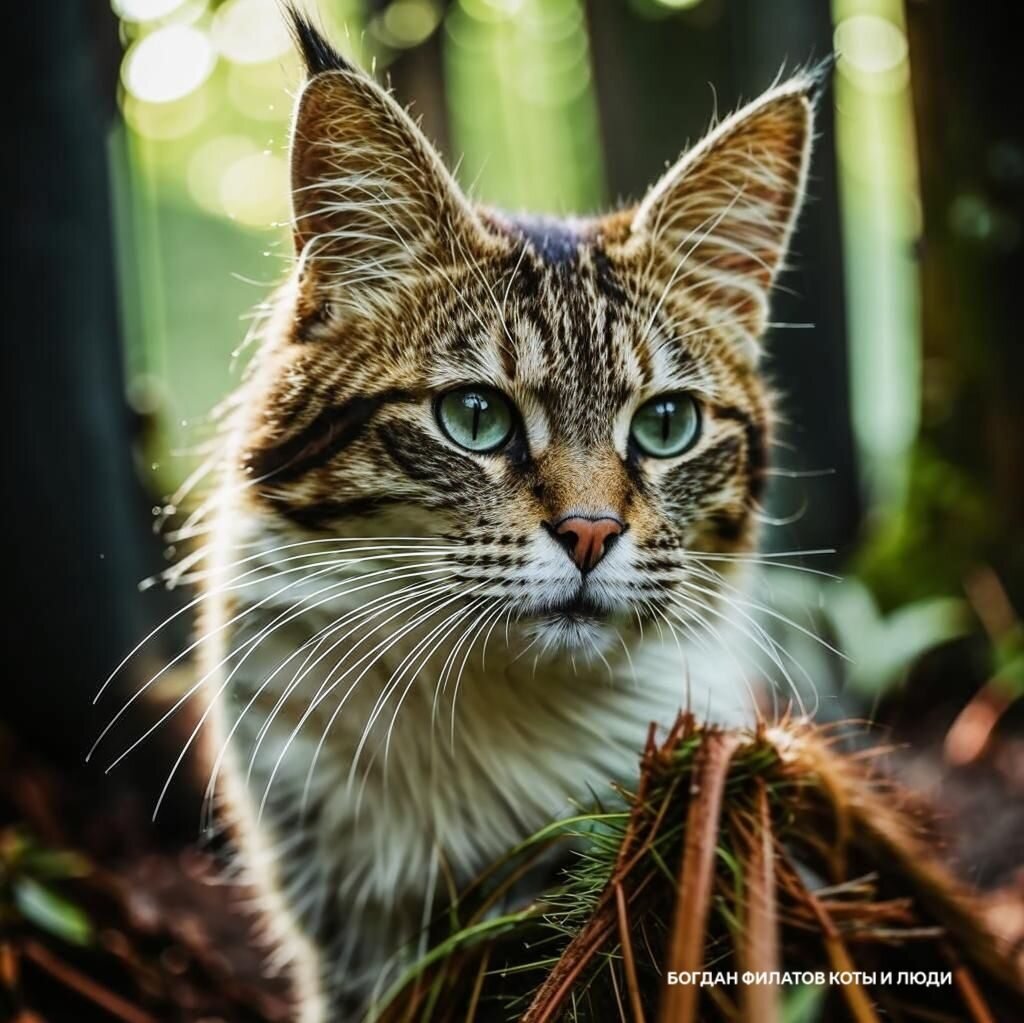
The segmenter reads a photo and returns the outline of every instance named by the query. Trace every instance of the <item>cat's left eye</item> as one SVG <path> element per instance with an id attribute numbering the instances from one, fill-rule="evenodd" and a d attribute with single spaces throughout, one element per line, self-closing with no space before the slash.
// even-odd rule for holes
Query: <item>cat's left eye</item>
<path id="1" fill-rule="evenodd" d="M 456 444 L 468 450 L 483 453 L 496 451 L 507 443 L 513 432 L 516 420 L 512 402 L 497 390 L 483 385 L 470 385 L 447 392 L 438 399 L 435 407 L 438 421 L 445 434 Z"/>
<path id="2" fill-rule="evenodd" d="M 668 458 L 681 455 L 696 443 L 699 437 L 701 424 L 697 402 L 686 392 L 659 396 L 648 401 L 638 409 L 633 418 L 630 429 L 631 439 L 644 454 L 657 458 Z"/>

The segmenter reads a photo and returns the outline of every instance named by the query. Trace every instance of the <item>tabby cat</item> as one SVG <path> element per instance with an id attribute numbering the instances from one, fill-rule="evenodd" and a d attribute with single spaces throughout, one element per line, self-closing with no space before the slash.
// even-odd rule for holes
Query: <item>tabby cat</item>
<path id="1" fill-rule="evenodd" d="M 216 770 L 240 819 L 238 832 L 305 987 L 306 1020 L 356 1021 L 408 960 L 441 899 L 531 832 L 633 770 L 650 721 L 665 723 L 684 705 L 721 722 L 749 718 L 753 708 L 737 637 L 757 634 L 742 601 L 741 568 L 754 545 L 772 423 L 771 396 L 757 368 L 770 295 L 800 206 L 809 157 L 814 76 L 799 74 L 726 119 L 664 174 L 639 205 L 603 216 L 562 221 L 510 215 L 468 201 L 412 119 L 381 87 L 344 60 L 303 16 L 290 15 L 309 75 L 296 108 L 291 149 L 296 260 L 237 404 L 227 442 L 212 573 L 205 584 L 202 653 L 219 733 Z"/>

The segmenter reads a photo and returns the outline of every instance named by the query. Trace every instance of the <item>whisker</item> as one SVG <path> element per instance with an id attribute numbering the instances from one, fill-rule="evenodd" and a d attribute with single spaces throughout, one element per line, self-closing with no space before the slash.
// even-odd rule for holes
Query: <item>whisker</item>
<path id="1" fill-rule="evenodd" d="M 221 747 L 213 766 L 204 801 L 209 805 L 214 793 L 222 762 L 231 741 L 242 720 L 279 672 L 295 657 L 308 647 L 309 653 L 259 729 L 255 741 L 253 757 L 258 753 L 259 745 L 275 719 L 277 714 L 301 679 L 296 677 L 309 663 L 310 658 L 328 636 L 355 619 L 359 623 L 345 635 L 349 635 L 364 623 L 358 619 L 370 620 L 399 603 L 405 603 L 426 589 L 432 594 L 446 588 L 447 583 L 438 588 L 438 580 L 431 571 L 431 578 L 379 595 L 360 607 L 351 611 L 323 628 L 277 665 L 256 690 L 232 726 Z"/>
<path id="2" fill-rule="evenodd" d="M 409 680 L 400 696 L 386 733 L 384 746 L 383 773 L 386 785 L 390 748 L 393 731 L 400 710 L 414 683 L 434 652 L 439 649 L 459 624 L 488 598 L 479 597 L 457 613 L 450 616 L 441 625 L 448 624 L 448 628 L 428 647 L 416 667 L 405 667 L 415 650 L 405 658 L 393 675 L 398 675 L 395 685 L 400 681 L 401 674 L 409 674 Z M 452 648 L 453 652 L 457 651 L 474 625 L 471 621 Z M 436 628 L 417 645 L 425 645 L 436 632 Z M 385 700 L 390 699 L 390 690 Z M 496 600 L 501 598 L 490 598 Z"/>
<path id="3" fill-rule="evenodd" d="M 334 569 L 339 562 L 333 561 L 322 564 L 320 571 L 293 581 L 237 614 L 211 631 L 195 639 L 169 661 L 154 675 L 130 696 L 95 740 L 86 757 L 86 762 L 90 761 L 96 750 L 110 731 L 137 700 L 169 670 L 210 638 L 256 611 L 264 604 L 275 599 L 288 590 L 301 583 L 325 574 Z M 204 598 L 200 596 L 165 621 L 169 621 Z M 286 570 L 279 575 L 290 574 Z M 113 678 L 113 674 L 104 686 Z M 95 700 L 102 694 L 102 690 Z"/>
<path id="4" fill-rule="evenodd" d="M 716 579 L 722 586 L 736 594 L 733 600 L 742 605 L 770 616 L 782 622 L 811 639 L 844 660 L 849 660 L 848 656 L 829 643 L 822 637 L 774 609 L 757 601 L 746 599 L 736 588 L 731 586 L 719 573 L 715 573 Z M 704 590 L 704 592 L 715 596 L 713 591 Z"/>
<path id="5" fill-rule="evenodd" d="M 281 625 L 285 624 L 301 614 L 313 609 L 326 601 L 322 601 L 312 607 L 291 615 L 286 621 L 279 624 L 271 623 L 273 628 L 269 627 L 269 632 L 265 630 L 249 648 L 245 654 L 231 670 L 221 684 L 218 690 L 201 716 L 175 762 L 160 794 L 154 815 L 157 813 L 168 788 L 185 755 L 205 724 L 216 703 L 228 689 L 233 679 L 249 656 L 257 649 L 259 642 Z M 301 653 L 305 647 L 315 642 L 318 637 L 314 636 L 298 647 L 289 657 L 282 661 L 264 681 L 250 700 L 233 726 L 228 738 L 229 741 L 246 712 L 282 668 Z M 372 583 L 367 583 L 339 593 L 333 594 L 328 599 L 340 599 L 384 581 L 390 583 L 407 578 L 421 578 L 426 575 L 434 577 L 437 573 L 450 570 L 445 568 L 440 568 L 431 570 L 418 570 L 410 572 L 405 575 L 400 574 L 384 580 L 376 580 Z M 435 584 L 437 580 L 431 577 L 424 583 L 420 583 L 403 589 L 407 590 Z M 369 605 L 365 605 L 349 615 L 365 615 L 367 607 L 372 607 L 373 601 Z M 396 597 L 393 592 L 374 599 L 378 600 Z M 273 714 L 277 711 L 283 702 L 283 696 L 273 710 Z M 197 684 L 203 684 L 207 676 Z M 223 665 L 230 657 L 221 662 Z M 211 779 L 211 785 L 214 779 L 215 774 Z M 226 749 L 227 739 L 223 748 Z M 238 651 L 233 651 L 231 657 Z M 266 733 L 261 730 L 261 736 Z M 295 605 L 289 610 L 294 610 Z M 270 727 L 268 722 L 265 727 Z M 209 796 L 209 787 L 207 792 Z"/>
<path id="6" fill-rule="evenodd" d="M 258 733 L 250 762 L 250 771 L 265 735 L 277 712 L 290 696 L 292 692 L 304 679 L 319 664 L 363 623 L 359 622 L 355 627 L 343 633 L 328 647 L 310 663 L 305 663 L 296 673 L 275 706 L 270 716 Z M 339 622 L 324 627 L 318 635 L 321 642 L 340 628 Z M 397 601 L 390 601 L 370 615 L 370 620 L 387 610 L 391 609 Z M 357 649 L 367 637 L 361 637 L 354 646 L 348 649 L 344 656 L 347 656 Z M 438 581 L 435 579 L 420 585 L 428 588 Z M 317 695 L 321 692 L 332 674 L 329 672 Z M 384 598 L 397 596 L 394 594 L 384 594 Z M 451 588 L 446 584 L 441 588 L 446 591 Z M 452 567 L 451 572 L 458 571 Z M 348 622 L 342 619 L 343 625 Z M 402 610 L 408 609 L 403 605 Z"/>
<path id="7" fill-rule="evenodd" d="M 468 607 L 458 609 L 435 626 L 406 653 L 391 674 L 382 691 L 378 696 L 368 720 L 364 725 L 361 739 L 368 738 L 373 725 L 405 674 L 410 674 L 410 680 L 399 702 L 399 706 L 415 680 L 419 671 L 424 667 L 429 658 L 466 614 L 475 606 L 471 603 Z M 350 765 L 350 783 L 355 764 L 362 746 L 361 741 Z M 440 636 L 433 646 L 427 646 L 436 634 L 450 623 L 450 627 Z M 412 666 L 420 650 L 427 649 L 418 666 Z M 390 741 L 390 728 L 387 739 Z"/>
<path id="8" fill-rule="evenodd" d="M 327 734 L 336 717 L 359 682 L 382 655 L 422 620 L 453 601 L 459 599 L 461 593 L 442 601 L 438 607 L 430 607 L 411 622 L 396 631 L 353 664 L 341 675 L 335 679 L 310 703 L 291 732 L 276 760 L 264 789 L 256 819 L 261 820 L 271 788 L 285 756 L 304 725 L 317 708 L 351 672 L 368 658 L 372 658 L 363 670 L 350 685 L 332 714 L 316 748 L 310 770 L 307 776 L 307 783 L 312 779 L 312 771 Z M 304 804 L 308 791 L 308 784 L 303 797 Z M 386 624 L 390 618 L 379 624 Z"/>
<path id="9" fill-rule="evenodd" d="M 100 687 L 93 700 L 94 704 L 98 702 L 109 685 L 130 660 L 155 636 L 169 624 L 204 600 L 228 591 L 241 580 L 264 569 L 264 565 L 258 565 L 246 572 L 204 594 L 199 595 L 171 614 L 155 627 L 125 655 Z M 306 546 L 310 544 L 337 543 L 336 539 L 304 541 L 282 545 L 265 552 L 261 552 L 228 564 L 222 569 L 225 571 L 256 560 L 269 554 L 295 547 Z M 292 559 L 283 559 L 278 563 L 285 563 Z M 423 552 L 433 549 L 425 546 Z M 438 548 L 448 550 L 450 546 Z M 342 551 L 325 553 L 344 553 Z"/>
<path id="10" fill-rule="evenodd" d="M 492 625 L 500 620 L 501 614 L 508 599 L 496 598 L 496 603 L 492 603 L 491 607 L 486 607 L 477 620 L 479 627 L 475 623 L 470 628 L 476 630 L 466 647 L 466 651 L 461 662 L 452 692 L 449 743 L 454 750 L 454 741 L 456 722 L 457 701 L 463 676 L 468 660 L 476 641 L 490 622 Z M 445 676 L 444 685 L 447 686 L 449 676 Z"/>
<path id="11" fill-rule="evenodd" d="M 271 632 L 302 614 L 340 596 L 336 591 L 338 587 L 373 577 L 385 577 L 406 570 L 408 566 L 395 566 L 353 578 L 346 577 L 328 584 L 294 603 L 254 636 L 235 647 L 202 676 L 164 715 L 112 762 L 104 772 L 108 773 L 183 706 L 213 675 L 233 657 L 249 646 L 249 653 Z M 307 582 L 333 571 L 339 562 L 328 562 L 324 567 L 310 576 L 294 581 L 235 616 L 212 632 L 197 640 L 162 668 L 131 696 L 103 730 L 88 754 L 90 758 L 110 731 L 127 711 L 169 668 L 206 639 L 257 610 L 263 604 L 302 582 Z M 327 591 L 329 596 L 301 611 L 294 613 L 294 607 Z"/>
<path id="12" fill-rule="evenodd" d="M 784 562 L 755 557 L 741 559 L 724 557 L 716 555 L 695 554 L 690 556 L 695 561 L 700 564 L 709 561 L 729 562 L 753 565 L 759 567 L 765 567 L 778 568 L 812 575 L 836 581 L 842 581 L 842 576 L 830 572 L 801 565 L 788 564 Z"/>
<path id="13" fill-rule="evenodd" d="M 445 587 L 438 593 L 430 592 L 415 597 L 411 602 L 400 605 L 398 609 L 378 623 L 349 650 L 341 658 L 330 671 L 290 734 L 275 763 L 261 801 L 261 808 L 265 805 L 271 786 L 284 757 L 307 720 L 330 693 L 348 674 L 368 658 L 372 658 L 344 695 L 336 711 L 337 713 L 360 680 L 386 651 L 412 627 L 419 623 L 424 615 L 432 613 L 431 605 L 412 622 L 397 631 L 365 654 L 337 678 L 333 677 L 334 673 L 349 655 L 381 629 L 410 608 L 436 598 L 442 598 L 451 591 L 451 587 Z M 248 782 L 251 778 L 259 750 L 258 743 L 250 756 L 246 776 Z"/>
<path id="14" fill-rule="evenodd" d="M 410 663 L 417 653 L 441 628 L 452 622 L 456 624 L 474 609 L 476 602 L 472 601 L 469 605 L 456 609 L 429 633 L 415 644 L 412 650 L 406 655 L 392 674 L 383 692 L 379 696 L 363 728 L 349 767 L 347 785 L 351 788 L 361 754 L 369 739 L 372 728 L 391 695 L 400 683 L 401 678 L 408 669 L 404 666 Z M 481 582 L 467 592 L 472 592 L 485 586 L 487 582 Z"/>
<path id="15" fill-rule="evenodd" d="M 754 688 L 746 671 L 736 657 L 731 645 L 726 642 L 718 629 L 703 616 L 703 610 L 715 613 L 713 609 L 697 601 L 683 597 L 681 603 L 678 596 L 671 601 L 676 606 L 694 617 L 702 625 L 709 635 L 717 641 L 719 647 L 732 662 L 737 669 L 746 689 L 752 707 L 757 707 L 757 702 Z M 671 608 L 666 611 L 681 624 L 686 626 L 686 619 Z M 726 618 L 719 613 L 719 617 Z"/>
<path id="16" fill-rule="evenodd" d="M 802 715 L 807 713 L 801 693 L 779 657 L 780 652 L 790 659 L 805 678 L 816 695 L 816 690 L 809 675 L 800 663 L 751 616 L 733 603 L 727 595 L 708 590 L 686 580 L 682 585 L 721 600 L 742 616 L 749 626 L 742 625 L 725 615 L 705 601 L 699 602 L 704 609 L 729 622 L 738 629 L 773 662 L 782 674 L 793 693 Z"/>

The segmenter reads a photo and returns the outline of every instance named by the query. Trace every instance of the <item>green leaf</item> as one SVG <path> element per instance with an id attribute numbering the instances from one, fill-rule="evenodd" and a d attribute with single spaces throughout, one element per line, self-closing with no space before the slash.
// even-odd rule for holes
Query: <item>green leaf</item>
<path id="1" fill-rule="evenodd" d="M 782 1023 L 817 1023 L 821 1017 L 821 1008 L 827 988 L 821 985 L 802 985 L 785 993 L 782 1006 Z"/>
<path id="2" fill-rule="evenodd" d="M 92 870 L 87 860 L 79 854 L 69 851 L 54 851 L 42 849 L 32 849 L 24 855 L 22 869 L 33 874 L 39 878 L 73 878 L 86 876 Z"/>
<path id="3" fill-rule="evenodd" d="M 45 931 L 68 942 L 81 945 L 88 944 L 92 935 L 92 926 L 83 911 L 54 892 L 28 877 L 15 878 L 13 893 L 15 904 L 23 918 Z"/>
<path id="4" fill-rule="evenodd" d="M 851 659 L 849 688 L 866 700 L 884 692 L 900 680 L 909 666 L 926 651 L 944 642 L 969 632 L 970 620 L 965 603 L 955 598 L 931 598 L 904 605 L 885 617 L 880 614 L 872 596 L 864 585 L 854 580 L 847 580 L 839 586 L 829 588 L 827 604 L 830 618 L 840 637 L 840 646 Z"/>

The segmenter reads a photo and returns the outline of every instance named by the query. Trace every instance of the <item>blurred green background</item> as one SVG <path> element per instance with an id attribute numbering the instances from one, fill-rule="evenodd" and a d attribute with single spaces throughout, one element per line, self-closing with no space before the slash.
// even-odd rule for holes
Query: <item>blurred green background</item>
<path id="1" fill-rule="evenodd" d="M 764 520 L 766 551 L 818 550 L 806 564 L 842 574 L 838 584 L 791 572 L 768 574 L 767 598 L 800 625 L 838 642 L 851 657 L 846 665 L 825 657 L 799 630 L 783 637 L 814 681 L 825 716 L 911 717 L 940 706 L 940 733 L 983 693 L 994 722 L 1024 687 L 1024 644 L 1016 609 L 1024 605 L 1024 357 L 1016 308 L 1021 270 L 1024 160 L 1013 19 L 1008 11 L 934 0 L 321 0 L 305 4 L 343 51 L 392 87 L 412 109 L 474 198 L 515 210 L 588 213 L 633 200 L 714 120 L 788 71 L 836 55 L 820 105 L 813 172 L 788 271 L 775 295 L 766 366 L 781 395 L 784 418 Z M 160 570 L 165 553 L 150 527 L 203 458 L 215 434 L 214 410 L 241 378 L 250 327 L 291 261 L 286 134 L 301 71 L 275 0 L 65 0 L 20 8 L 24 90 L 13 112 L 21 157 L 13 163 L 9 333 L 46 342 L 6 346 L 12 420 L 9 479 L 32 481 L 9 506 L 12 572 L 26 598 L 17 623 L 26 641 L 25 670 L 90 688 L 182 595 L 136 595 L 137 580 Z M 77 704 L 31 687 L 20 693 L 28 727 L 38 727 L 39 707 L 74 718 Z M 46 621 L 64 622 L 65 642 L 52 644 Z M 42 582 L 55 574 L 66 581 L 57 593 Z"/>

